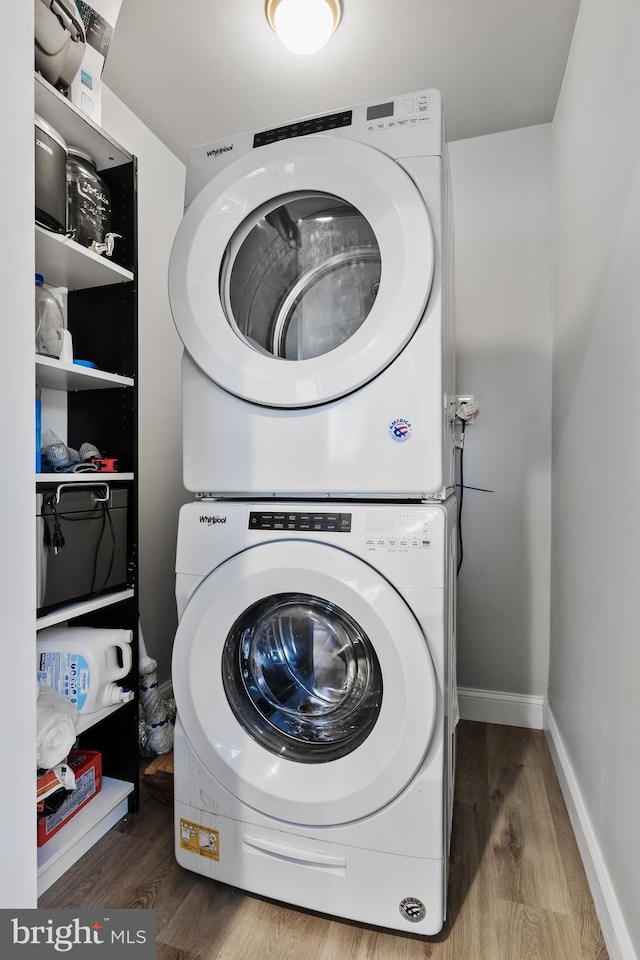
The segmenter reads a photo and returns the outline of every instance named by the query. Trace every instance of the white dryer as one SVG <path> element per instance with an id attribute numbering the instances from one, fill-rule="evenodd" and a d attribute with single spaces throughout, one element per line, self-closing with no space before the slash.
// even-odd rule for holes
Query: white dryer
<path id="1" fill-rule="evenodd" d="M 169 268 L 169 291 L 174 320 L 185 347 L 183 370 L 184 479 L 188 491 L 238 497 L 346 497 L 421 499 L 453 489 L 453 399 L 454 385 L 451 206 L 441 96 L 430 90 L 367 104 L 198 147 L 190 153 L 187 170 L 186 211 L 175 240 Z"/>
<path id="2" fill-rule="evenodd" d="M 440 931 L 445 917 L 448 857 L 453 797 L 453 739 L 456 720 L 455 653 L 455 497 L 442 503 L 392 505 L 351 502 L 281 503 L 202 500 L 182 507 L 179 524 L 176 592 L 180 619 L 173 654 L 173 683 L 178 713 L 174 740 L 176 857 L 185 868 L 257 894 L 343 918 L 426 935 Z"/>

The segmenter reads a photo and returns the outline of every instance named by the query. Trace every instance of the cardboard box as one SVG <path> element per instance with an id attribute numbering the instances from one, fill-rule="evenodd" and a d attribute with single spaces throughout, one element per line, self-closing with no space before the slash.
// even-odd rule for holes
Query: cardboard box
<path id="1" fill-rule="evenodd" d="M 39 847 L 45 843 L 56 833 L 102 789 L 102 771 L 101 756 L 99 752 L 73 749 L 69 754 L 67 762 L 74 772 L 76 779 L 76 788 L 64 801 L 56 813 L 39 817 L 37 821 L 37 843 Z"/>
<path id="2" fill-rule="evenodd" d="M 84 56 L 80 68 L 71 83 L 70 94 L 71 101 L 97 124 L 101 126 L 101 77 L 112 39 L 122 0 L 92 0 L 78 4 L 78 9 L 86 32 L 86 44 Z"/>

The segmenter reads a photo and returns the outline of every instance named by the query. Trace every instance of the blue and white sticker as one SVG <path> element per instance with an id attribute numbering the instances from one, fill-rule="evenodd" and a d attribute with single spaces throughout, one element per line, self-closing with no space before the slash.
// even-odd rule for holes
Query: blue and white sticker
<path id="1" fill-rule="evenodd" d="M 403 443 L 410 439 L 412 432 L 412 425 L 409 420 L 402 418 L 397 418 L 388 427 L 390 438 L 399 443 Z"/>

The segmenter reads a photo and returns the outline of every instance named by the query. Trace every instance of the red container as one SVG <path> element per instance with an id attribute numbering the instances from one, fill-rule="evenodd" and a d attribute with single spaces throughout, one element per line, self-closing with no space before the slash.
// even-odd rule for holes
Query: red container
<path id="1" fill-rule="evenodd" d="M 37 821 L 37 843 L 39 847 L 46 843 L 60 829 L 101 790 L 102 782 L 102 774 L 101 753 L 94 751 L 72 750 L 67 758 L 67 762 L 74 772 L 76 779 L 76 788 L 64 801 L 58 810 L 53 814 L 39 817 Z"/>

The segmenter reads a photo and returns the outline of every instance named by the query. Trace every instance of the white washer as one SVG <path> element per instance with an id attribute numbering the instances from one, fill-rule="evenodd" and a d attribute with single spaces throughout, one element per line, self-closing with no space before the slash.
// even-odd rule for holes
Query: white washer
<path id="1" fill-rule="evenodd" d="M 192 150 L 187 167 L 186 212 L 174 242 L 169 271 L 169 291 L 175 323 L 184 344 L 183 379 L 184 482 L 189 491 L 236 497 L 347 497 L 411 499 L 442 495 L 453 487 L 453 401 L 454 385 L 451 205 L 441 97 L 437 91 L 427 90 L 212 143 Z"/>
<path id="2" fill-rule="evenodd" d="M 444 922 L 453 789 L 453 739 L 457 713 L 455 678 L 455 497 L 441 503 L 392 505 L 351 502 L 279 504 L 205 500 L 183 506 L 179 522 L 176 593 L 180 619 L 173 652 L 173 683 L 178 712 L 174 741 L 176 857 L 185 868 L 251 892 L 339 917 L 425 935 L 437 933 Z"/>

